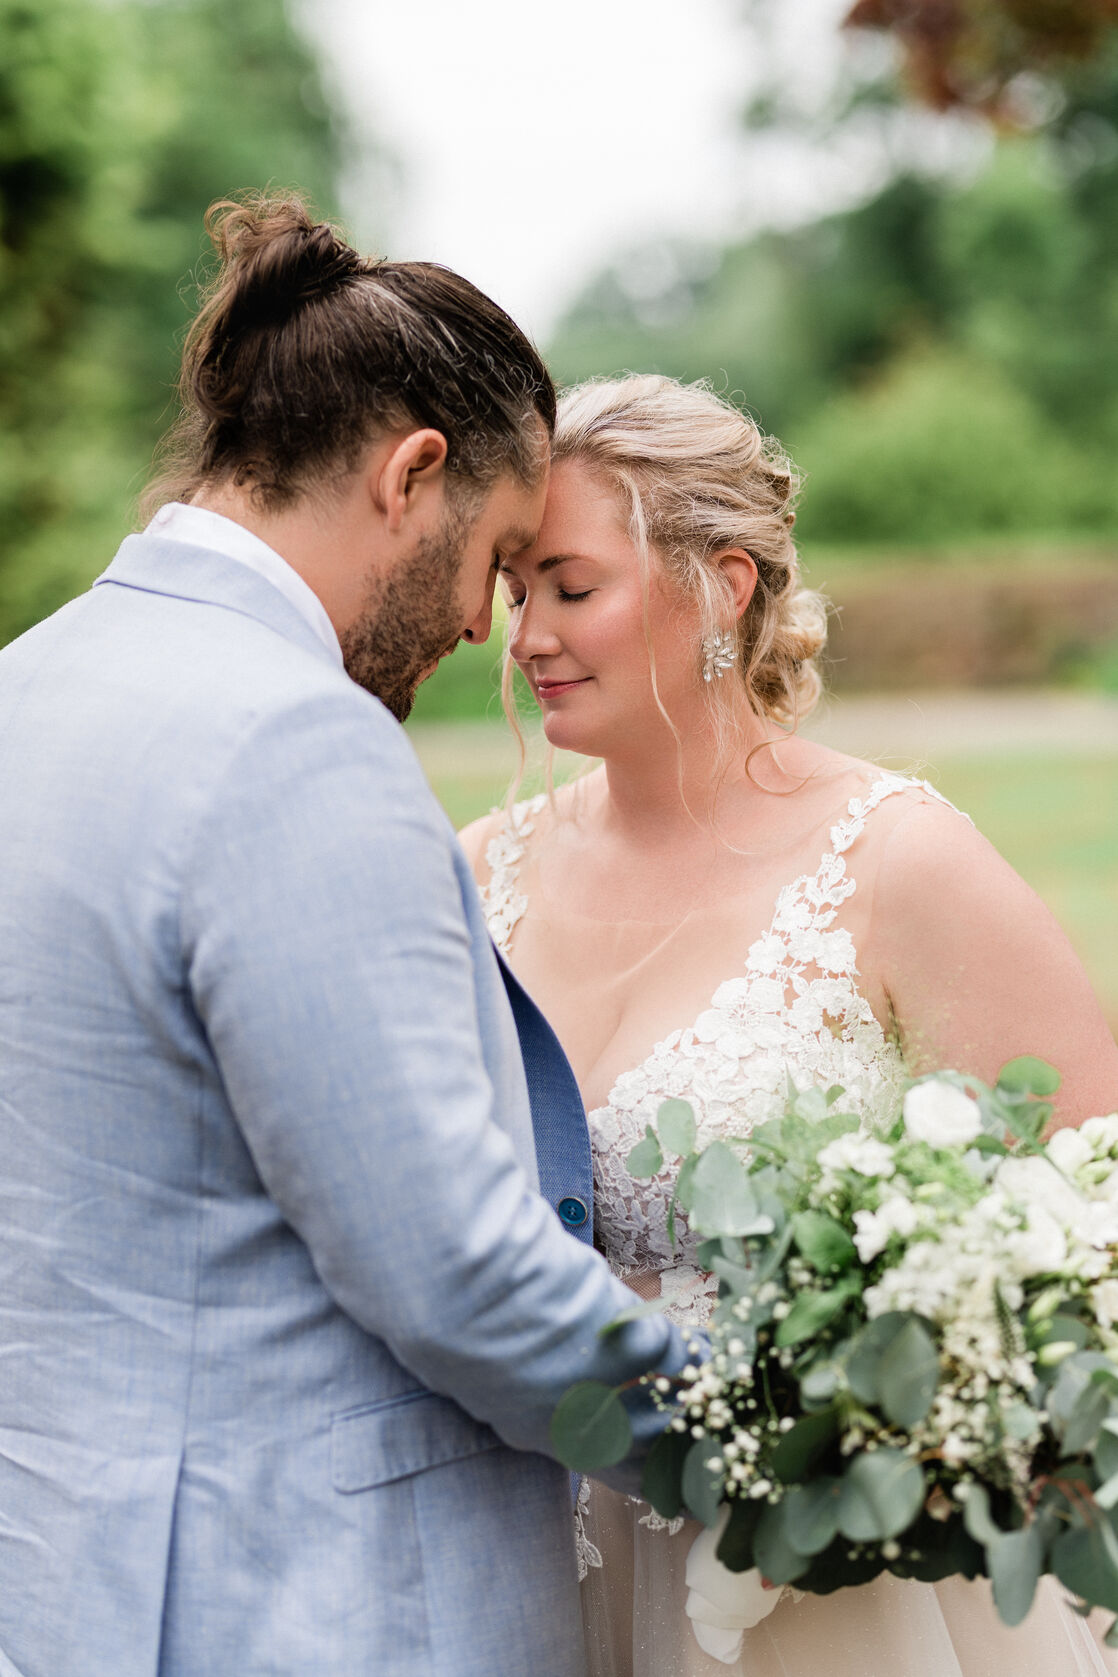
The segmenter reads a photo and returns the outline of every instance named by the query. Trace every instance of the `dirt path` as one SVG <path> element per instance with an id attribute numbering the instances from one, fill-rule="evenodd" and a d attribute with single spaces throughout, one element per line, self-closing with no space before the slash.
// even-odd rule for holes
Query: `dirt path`
<path id="1" fill-rule="evenodd" d="M 833 700 L 805 726 L 804 732 L 835 748 L 898 766 L 934 764 L 938 757 L 1040 753 L 1118 756 L 1118 696 L 1060 691 L 994 691 L 878 695 Z M 511 774 L 516 762 L 516 749 L 504 721 L 470 722 L 415 725 L 409 730 L 420 758 L 430 775 L 471 777 Z"/>

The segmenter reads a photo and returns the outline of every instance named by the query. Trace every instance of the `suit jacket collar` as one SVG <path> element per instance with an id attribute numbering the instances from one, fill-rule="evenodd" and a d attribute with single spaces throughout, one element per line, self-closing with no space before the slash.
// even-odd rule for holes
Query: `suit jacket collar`
<path id="1" fill-rule="evenodd" d="M 245 565 L 214 550 L 144 533 L 127 537 L 107 570 L 97 579 L 93 586 L 116 585 L 174 598 L 210 604 L 248 616 L 308 650 L 334 668 L 338 667 L 329 650 L 300 612 L 269 581 Z"/>

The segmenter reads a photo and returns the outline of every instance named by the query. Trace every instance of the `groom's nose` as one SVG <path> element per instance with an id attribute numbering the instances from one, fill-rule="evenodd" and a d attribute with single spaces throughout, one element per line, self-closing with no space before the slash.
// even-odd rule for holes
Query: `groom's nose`
<path id="1" fill-rule="evenodd" d="M 483 607 L 477 614 L 462 630 L 460 638 L 472 645 L 479 645 L 487 641 L 492 628 L 493 600 L 495 576 L 491 573 L 487 586 Z"/>

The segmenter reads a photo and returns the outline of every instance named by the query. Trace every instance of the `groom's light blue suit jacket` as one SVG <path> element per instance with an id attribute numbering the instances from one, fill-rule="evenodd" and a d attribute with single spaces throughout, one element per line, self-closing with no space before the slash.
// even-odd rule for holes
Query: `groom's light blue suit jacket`
<path id="1" fill-rule="evenodd" d="M 566 1473 L 543 1455 L 556 1399 L 579 1376 L 621 1382 L 651 1364 L 676 1368 L 685 1356 L 674 1330 L 652 1318 L 602 1339 L 597 1331 L 632 1299 L 537 1193 L 530 1108 L 512 1013 L 464 860 L 397 723 L 344 676 L 293 607 L 259 575 L 208 550 L 133 536 L 95 589 L 0 653 L 0 1637 L 0 1673 L 18 1677 L 518 1677 L 582 1671 Z M 585 1130 L 545 1027 L 513 987 L 533 1069 L 545 1188 L 554 1203 L 589 1200 Z M 650 1437 L 657 1418 L 641 1409 L 637 1429 Z"/>

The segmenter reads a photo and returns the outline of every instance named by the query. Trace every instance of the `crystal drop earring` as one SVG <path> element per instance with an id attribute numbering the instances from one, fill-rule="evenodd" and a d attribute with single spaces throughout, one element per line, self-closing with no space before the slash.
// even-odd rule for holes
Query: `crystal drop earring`
<path id="1" fill-rule="evenodd" d="M 703 680 L 708 683 L 715 679 L 721 679 L 727 671 L 733 668 L 736 658 L 734 637 L 721 630 L 717 630 L 702 640 L 703 666 Z"/>

